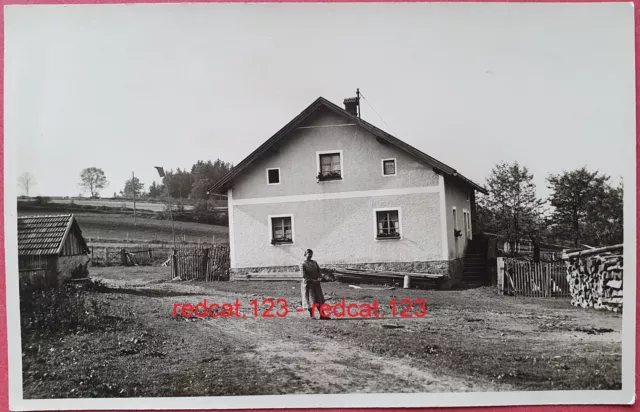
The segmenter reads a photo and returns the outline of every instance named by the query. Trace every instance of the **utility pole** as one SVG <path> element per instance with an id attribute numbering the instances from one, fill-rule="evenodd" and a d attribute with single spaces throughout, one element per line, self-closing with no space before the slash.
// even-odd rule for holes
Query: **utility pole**
<path id="1" fill-rule="evenodd" d="M 356 99 L 358 111 L 358 118 L 361 118 L 360 100 L 360 95 L 359 88 L 357 88 L 356 95 Z"/>
<path id="2" fill-rule="evenodd" d="M 171 196 L 166 175 L 164 171 L 163 167 L 154 167 L 156 168 L 158 172 L 160 177 L 163 178 L 165 186 L 167 190 L 168 199 L 169 203 L 170 218 L 172 223 L 172 228 L 173 246 L 174 254 L 176 249 L 175 244 L 175 231 L 173 215 L 172 213 Z"/>
<path id="3" fill-rule="evenodd" d="M 173 207 L 172 206 L 171 200 L 171 196 L 167 180 L 165 175 L 164 179 L 167 190 L 169 205 L 170 217 L 172 224 L 173 249 L 175 250 L 176 249 L 175 244 L 175 232 L 174 221 L 172 211 Z"/>
<path id="4" fill-rule="evenodd" d="M 132 176 L 133 196 L 133 207 L 134 211 L 133 214 L 134 222 L 134 226 L 136 226 L 136 185 L 134 172 L 132 172 Z"/>

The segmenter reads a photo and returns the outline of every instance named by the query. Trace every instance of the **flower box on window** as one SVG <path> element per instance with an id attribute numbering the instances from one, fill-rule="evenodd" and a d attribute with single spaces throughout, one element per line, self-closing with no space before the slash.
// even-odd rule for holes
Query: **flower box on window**
<path id="1" fill-rule="evenodd" d="M 340 172 L 333 171 L 331 172 L 321 172 L 317 175 L 317 179 L 320 181 L 339 180 L 343 179 Z"/>
<path id="2" fill-rule="evenodd" d="M 293 240 L 289 238 L 290 239 L 284 238 L 272 238 L 271 243 L 272 245 L 293 243 Z"/>
<path id="3" fill-rule="evenodd" d="M 400 233 L 396 232 L 388 232 L 386 233 L 378 233 L 377 235 L 377 239 L 400 239 Z"/>

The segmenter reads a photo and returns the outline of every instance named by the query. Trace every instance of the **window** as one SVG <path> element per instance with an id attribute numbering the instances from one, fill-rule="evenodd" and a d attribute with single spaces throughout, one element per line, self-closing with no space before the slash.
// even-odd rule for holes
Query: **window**
<path id="1" fill-rule="evenodd" d="M 400 209 L 386 209 L 384 210 L 375 210 L 376 239 L 400 239 L 401 235 L 400 220 Z"/>
<path id="2" fill-rule="evenodd" d="M 292 244 L 294 239 L 293 236 L 293 218 L 290 214 L 286 216 L 270 216 L 270 228 L 271 244 L 275 245 L 278 244 Z"/>
<path id="3" fill-rule="evenodd" d="M 458 229 L 457 218 L 457 211 L 455 207 L 454 206 L 452 210 L 453 216 L 453 224 L 454 230 L 456 230 Z"/>
<path id="4" fill-rule="evenodd" d="M 333 151 L 329 152 L 318 152 L 318 180 L 322 181 L 339 180 L 343 179 L 342 155 L 342 151 Z"/>
<path id="5" fill-rule="evenodd" d="M 457 213 L 457 211 L 455 207 L 453 207 L 452 212 L 453 224 L 454 234 L 454 238 L 456 238 L 456 239 L 461 236 L 461 232 L 458 228 Z"/>
<path id="6" fill-rule="evenodd" d="M 280 169 L 278 168 L 270 168 L 272 169 L 267 169 L 267 184 L 270 185 L 275 185 L 280 184 Z"/>
<path id="7" fill-rule="evenodd" d="M 395 176 L 396 174 L 396 159 L 383 159 L 382 162 L 382 172 L 383 176 Z"/>
<path id="8" fill-rule="evenodd" d="M 465 234 L 467 239 L 472 239 L 472 233 L 471 218 L 470 211 L 465 210 L 464 213 L 464 224 Z"/>

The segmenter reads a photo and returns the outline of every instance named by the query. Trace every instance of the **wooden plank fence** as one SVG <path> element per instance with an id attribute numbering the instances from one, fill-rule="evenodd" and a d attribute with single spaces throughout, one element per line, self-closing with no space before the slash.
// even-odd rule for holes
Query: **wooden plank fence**
<path id="1" fill-rule="evenodd" d="M 52 270 L 50 258 L 46 256 L 23 256 L 19 258 L 19 286 L 21 290 L 24 290 L 38 288 L 42 289 L 57 286 L 57 277 L 54 269 Z"/>
<path id="2" fill-rule="evenodd" d="M 137 265 L 141 266 L 148 265 L 160 264 L 168 260 L 172 253 L 172 249 L 166 248 L 152 248 L 148 246 L 132 245 L 126 248 L 118 247 L 97 247 L 91 246 L 91 261 L 93 266 L 128 266 Z"/>
<path id="3" fill-rule="evenodd" d="M 499 257 L 497 260 L 498 278 L 498 285 L 499 293 L 505 295 L 533 297 L 570 297 L 570 291 L 568 282 L 566 265 L 563 261 L 547 262 L 534 262 L 530 261 Z"/>
<path id="4" fill-rule="evenodd" d="M 171 268 L 172 278 L 178 278 L 182 280 L 229 281 L 230 255 L 229 245 L 216 245 L 211 247 L 195 248 L 184 247 L 176 249 L 171 258 Z"/>

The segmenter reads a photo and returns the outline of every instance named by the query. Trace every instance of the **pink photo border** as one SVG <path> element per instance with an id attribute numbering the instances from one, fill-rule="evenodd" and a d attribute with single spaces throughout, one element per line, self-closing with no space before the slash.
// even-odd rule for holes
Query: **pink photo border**
<path id="1" fill-rule="evenodd" d="M 509 410 L 520 412 L 540 411 L 545 412 L 559 411 L 574 412 L 611 412 L 623 410 L 633 411 L 640 410 L 638 403 L 632 406 L 600 406 L 596 405 L 584 406 L 536 406 L 490 407 L 440 408 L 352 408 L 348 408 L 349 412 L 376 411 L 399 411 L 423 410 L 449 412 L 503 412 Z M 123 0 L 2 0 L 2 6 L 11 5 L 98 4 L 155 3 L 245 3 L 238 0 L 192 0 L 188 1 L 176 0 L 141 0 L 135 1 Z M 0 316 L 0 411 L 9 411 L 9 391 L 7 321 L 6 316 Z M 640 141 L 637 131 L 640 127 L 639 93 L 640 73 L 638 66 L 640 59 L 640 0 L 633 0 L 634 7 L 636 74 L 636 154 L 640 146 Z M 0 12 L 0 47 L 2 47 L 2 74 L 0 84 L 1 105 L 3 115 L 0 119 L 2 130 L 0 137 L 2 144 L 0 151 L 0 181 L 4 182 L 4 20 L 4 6 Z M 0 240 L 3 246 L 0 250 L 0 265 L 2 272 L 0 279 L 0 309 L 6 313 L 6 288 L 4 212 L 4 200 L 0 204 Z M 511 1 L 502 1 L 508 3 L 629 3 L 625 1 L 603 0 L 539 0 L 535 1 L 519 0 Z M 252 0 L 253 3 L 312 3 L 317 1 L 291 0 Z M 640 358 L 637 345 L 635 371 L 636 393 L 640 379 Z M 315 411 L 322 412 L 332 412 L 342 409 L 334 408 L 322 409 L 285 409 L 289 412 Z M 368 0 L 325 0 L 326 3 L 355 2 L 360 3 L 377 2 Z M 495 1 L 441 0 L 436 2 L 495 3 Z M 640 206 L 640 191 L 636 189 L 636 204 Z M 389 0 L 385 2 L 419 2 L 414 0 Z M 256 412 L 267 409 L 248 409 L 236 411 Z M 640 180 L 638 169 L 638 160 L 636 156 L 636 179 Z M 640 313 L 640 306 L 636 305 L 636 319 Z M 640 281 L 636 286 L 636 293 L 640 292 Z M 640 335 L 636 327 L 636 343 Z M 640 226 L 635 234 L 640 236 Z M 636 219 L 639 214 L 636 209 Z M 4 190 L 0 196 L 4 197 Z"/>

